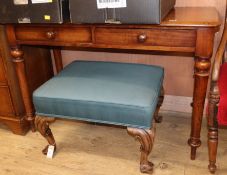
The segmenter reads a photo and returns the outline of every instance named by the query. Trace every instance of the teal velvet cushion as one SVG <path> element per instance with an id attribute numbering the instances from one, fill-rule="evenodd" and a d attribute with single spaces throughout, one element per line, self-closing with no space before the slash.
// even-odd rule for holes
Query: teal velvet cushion
<path id="1" fill-rule="evenodd" d="M 164 74 L 163 68 L 155 66 L 121 63 L 82 61 L 75 61 L 67 66 L 56 76 L 37 89 L 33 94 L 33 100 L 37 115 L 76 119 L 81 120 L 112 124 L 141 128 L 150 128 L 152 123 L 153 114 L 154 114 L 163 80 Z"/>

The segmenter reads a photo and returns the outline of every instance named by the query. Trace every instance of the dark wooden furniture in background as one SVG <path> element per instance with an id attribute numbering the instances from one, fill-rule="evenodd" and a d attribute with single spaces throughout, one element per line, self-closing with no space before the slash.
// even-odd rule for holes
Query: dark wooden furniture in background
<path id="1" fill-rule="evenodd" d="M 27 79 L 27 75 L 24 70 L 23 49 L 21 49 L 21 45 L 34 45 L 57 46 L 67 46 L 93 48 L 131 49 L 138 50 L 161 51 L 168 51 L 193 53 L 195 57 L 194 89 L 193 100 L 193 107 L 191 127 L 191 135 L 188 142 L 191 147 L 191 159 L 195 159 L 196 155 L 196 149 L 201 145 L 200 136 L 201 124 L 209 74 L 211 64 L 210 59 L 212 55 L 215 34 L 219 29 L 220 24 L 221 24 L 218 13 L 215 8 L 210 8 L 176 8 L 172 11 L 170 13 L 160 25 L 94 25 L 52 24 L 34 25 L 16 24 L 7 26 L 7 33 L 11 48 L 11 54 L 15 63 L 21 91 L 26 110 L 26 114 L 27 120 L 33 124 L 35 117 L 32 101 L 29 92 L 29 88 Z"/>
<path id="2" fill-rule="evenodd" d="M 10 54 L 7 41 L 6 39 L 4 27 L 0 25 L 0 122 L 5 124 L 11 129 L 13 133 L 23 135 L 29 130 L 30 126 L 27 120 L 25 120 L 25 116 L 26 116 L 19 86 L 18 81 L 12 60 Z M 28 82 L 29 90 L 30 88 L 29 95 L 35 89 L 46 81 L 53 76 L 53 72 L 52 68 L 51 57 L 49 49 L 43 48 L 37 48 L 29 46 L 25 46 L 27 47 L 23 47 L 24 53 L 24 60 L 25 69 L 27 73 Z M 32 59 L 28 58 L 32 57 Z"/>
<path id="3" fill-rule="evenodd" d="M 222 37 L 221 42 L 218 48 L 213 65 L 211 80 L 211 85 L 210 89 L 209 98 L 208 117 L 207 115 L 208 123 L 208 140 L 209 160 L 209 165 L 208 167 L 211 173 L 214 173 L 216 170 L 216 161 L 218 142 L 218 123 L 217 118 L 218 110 L 218 106 L 220 98 L 219 87 L 218 83 L 219 79 L 221 65 L 225 62 L 227 58 L 225 54 L 227 47 L 227 21 L 225 24 L 224 32 Z"/>

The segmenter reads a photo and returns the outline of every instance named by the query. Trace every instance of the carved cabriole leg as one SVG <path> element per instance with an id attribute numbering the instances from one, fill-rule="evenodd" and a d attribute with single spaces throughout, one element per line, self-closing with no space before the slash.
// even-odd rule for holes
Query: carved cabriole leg
<path id="1" fill-rule="evenodd" d="M 44 138 L 48 141 L 49 145 L 48 145 L 44 148 L 42 152 L 46 155 L 48 150 L 48 146 L 51 145 L 55 146 L 55 151 L 56 149 L 56 143 L 54 137 L 50 128 L 49 127 L 49 123 L 54 122 L 55 120 L 55 118 L 46 117 L 36 116 L 35 121 L 35 126 L 36 128 Z"/>
<path id="2" fill-rule="evenodd" d="M 159 115 L 159 111 L 161 106 L 162 106 L 164 99 L 164 88 L 162 87 L 160 94 L 158 103 L 156 109 L 154 116 L 155 122 L 157 123 L 161 123 L 163 118 L 163 117 Z"/>
<path id="3" fill-rule="evenodd" d="M 219 93 L 218 86 L 217 82 L 212 82 L 209 97 L 209 107 L 207 119 L 208 125 L 208 143 L 209 159 L 209 163 L 208 167 L 211 173 L 215 173 L 216 169 L 217 169 L 216 164 L 216 160 L 218 144 L 218 124 L 217 119 L 218 105 L 220 97 Z"/>
<path id="4" fill-rule="evenodd" d="M 155 128 L 154 125 L 152 130 L 148 130 L 136 128 L 132 128 L 128 127 L 127 130 L 128 134 L 135 138 L 137 140 L 141 143 L 140 152 L 141 150 L 140 167 L 140 171 L 143 173 L 152 173 L 153 171 L 153 163 L 148 161 L 148 157 L 153 147 L 155 131 Z"/>
<path id="5" fill-rule="evenodd" d="M 11 48 L 11 56 L 13 57 L 13 61 L 15 64 L 15 66 L 19 82 L 19 85 L 21 90 L 23 101 L 25 107 L 26 115 L 26 120 L 28 120 L 30 122 L 31 128 L 33 132 L 35 131 L 34 122 L 34 110 L 31 95 L 28 85 L 25 68 L 23 56 L 23 52 L 18 46 L 16 47 Z"/>

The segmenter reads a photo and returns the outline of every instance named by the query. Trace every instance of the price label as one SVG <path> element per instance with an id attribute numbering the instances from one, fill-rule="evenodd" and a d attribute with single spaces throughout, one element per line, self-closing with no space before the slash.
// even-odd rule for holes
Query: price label
<path id="1" fill-rule="evenodd" d="M 126 0 L 97 0 L 97 7 L 98 9 L 109 8 L 122 8 L 127 7 L 127 3 Z"/>
<path id="2" fill-rule="evenodd" d="M 54 1 L 52 0 L 32 0 L 33 5 L 34 4 L 43 3 L 52 3 Z"/>
<path id="3" fill-rule="evenodd" d="M 14 4 L 17 5 L 24 5 L 28 4 L 28 0 L 14 0 Z"/>
<path id="4" fill-rule="evenodd" d="M 48 158 L 52 159 L 53 157 L 55 146 L 51 145 L 48 146 L 47 158 Z"/>

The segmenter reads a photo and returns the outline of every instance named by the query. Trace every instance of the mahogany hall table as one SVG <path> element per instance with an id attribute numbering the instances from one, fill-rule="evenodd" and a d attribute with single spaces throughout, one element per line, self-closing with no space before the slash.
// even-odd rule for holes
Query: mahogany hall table
<path id="1" fill-rule="evenodd" d="M 75 24 L 9 24 L 6 26 L 7 34 L 11 50 L 11 54 L 15 63 L 18 78 L 24 104 L 26 111 L 26 119 L 30 122 L 34 131 L 33 123 L 35 116 L 31 97 L 29 91 L 23 56 L 23 52 L 20 45 L 35 45 L 54 46 L 53 48 L 57 70 L 59 72 L 62 68 L 62 64 L 60 46 L 67 46 L 93 48 L 106 48 L 134 50 L 182 52 L 193 53 L 195 57 L 194 74 L 194 82 L 193 105 L 191 125 L 191 134 L 188 142 L 191 147 L 191 159 L 195 159 L 196 153 L 196 149 L 201 145 L 200 136 L 202 118 L 210 68 L 211 64 L 210 59 L 212 55 L 215 34 L 219 29 L 221 22 L 218 13 L 215 8 L 205 7 L 180 7 L 173 9 L 160 25 L 133 25 L 111 24 L 105 24 L 101 25 L 95 24 L 87 24 L 83 25 Z"/>

